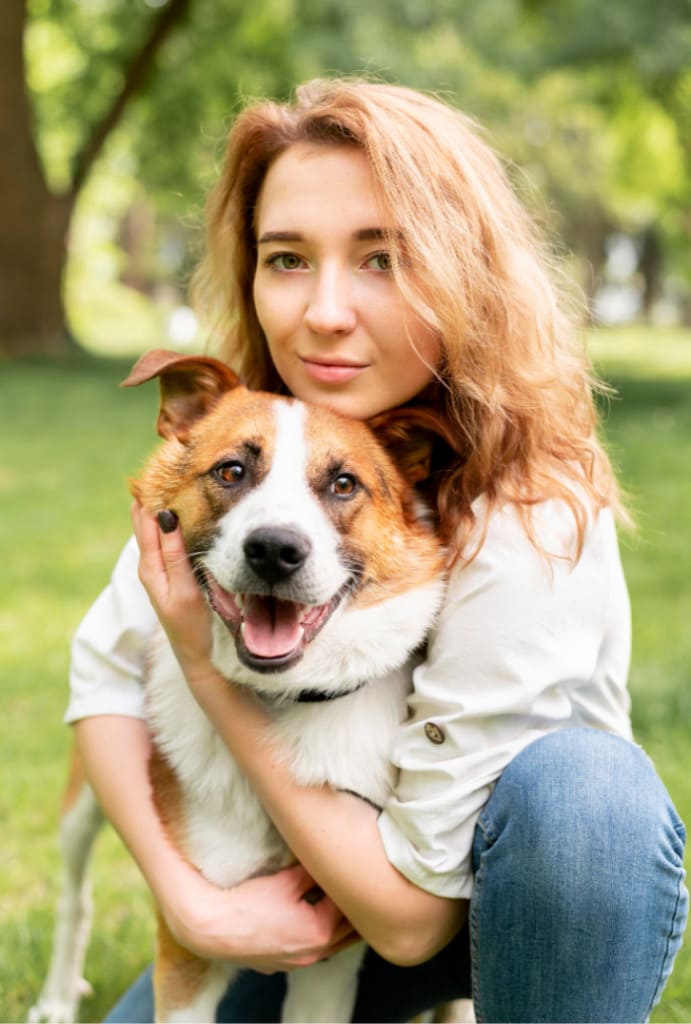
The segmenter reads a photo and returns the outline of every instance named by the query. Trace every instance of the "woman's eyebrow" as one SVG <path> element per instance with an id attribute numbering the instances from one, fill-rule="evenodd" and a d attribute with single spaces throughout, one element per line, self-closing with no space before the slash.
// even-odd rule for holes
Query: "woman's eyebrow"
<path id="1" fill-rule="evenodd" d="M 303 241 L 304 237 L 300 232 L 292 231 L 269 231 L 262 234 L 258 239 L 257 244 L 263 244 L 277 242 L 296 242 Z"/>
<path id="2" fill-rule="evenodd" d="M 369 228 L 366 228 L 356 231 L 353 236 L 356 241 L 377 241 L 384 240 L 387 233 L 382 228 L 376 227 Z"/>
<path id="3" fill-rule="evenodd" d="M 357 241 L 382 241 L 389 244 L 393 239 L 398 243 L 402 243 L 404 239 L 404 234 L 402 230 L 397 228 L 392 228 L 372 227 L 359 230 L 353 233 L 353 238 Z"/>
<path id="4" fill-rule="evenodd" d="M 257 240 L 258 245 L 280 242 L 301 242 L 305 240 L 303 235 L 300 231 L 286 230 L 264 232 Z M 379 241 L 383 240 L 387 237 L 387 233 L 383 228 L 375 227 L 369 227 L 356 230 L 352 236 L 355 241 Z"/>

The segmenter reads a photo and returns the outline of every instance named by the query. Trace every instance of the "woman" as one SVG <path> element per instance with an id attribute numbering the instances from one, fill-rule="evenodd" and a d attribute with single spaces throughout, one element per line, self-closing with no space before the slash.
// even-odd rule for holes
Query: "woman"
<path id="1" fill-rule="evenodd" d="M 198 280 L 208 316 L 222 327 L 226 356 L 251 386 L 287 392 L 361 419 L 406 402 L 436 400 L 456 435 L 461 456 L 441 474 L 434 499 L 450 562 L 449 591 L 393 755 L 400 770 L 398 789 L 382 814 L 347 794 L 299 787 L 255 741 L 266 725 L 260 707 L 220 679 L 209 662 L 209 613 L 196 587 L 173 519 L 157 523 L 134 508 L 142 581 L 196 697 L 249 777 L 301 866 L 219 893 L 178 858 L 155 816 L 147 786 L 148 735 L 140 720 L 142 659 L 154 614 L 137 585 L 137 550 L 129 544 L 107 589 L 82 624 L 75 640 L 70 719 L 102 805 L 140 864 L 174 934 L 198 954 L 232 959 L 250 967 L 221 1006 L 221 1020 L 277 1020 L 283 981 L 259 975 L 312 963 L 362 935 L 373 948 L 363 973 L 355 1019 L 400 1020 L 450 997 L 472 993 L 479 1020 L 645 1020 L 659 996 L 681 941 L 687 902 L 682 868 L 683 828 L 648 759 L 631 742 L 626 681 L 629 652 L 629 610 L 613 525 L 622 512 L 608 459 L 597 439 L 591 379 L 529 220 L 508 185 L 502 167 L 468 119 L 432 99 L 398 87 L 350 81 L 318 81 L 299 88 L 294 105 L 258 104 L 242 113 L 231 131 L 225 168 L 209 203 L 209 251 Z M 150 1020 L 150 982 L 146 976 L 113 1014 L 113 1020 Z M 329 897 L 314 906 L 301 898 L 315 880 Z"/>

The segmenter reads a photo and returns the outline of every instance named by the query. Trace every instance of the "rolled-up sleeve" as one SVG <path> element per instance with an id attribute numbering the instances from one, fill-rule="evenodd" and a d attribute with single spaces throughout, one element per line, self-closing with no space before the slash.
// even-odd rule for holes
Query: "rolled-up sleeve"
<path id="1" fill-rule="evenodd" d="M 453 570 L 443 609 L 429 643 L 427 659 L 415 671 L 408 719 L 399 732 L 392 759 L 399 770 L 398 786 L 379 818 L 380 833 L 389 859 L 406 877 L 425 890 L 450 898 L 469 898 L 473 890 L 472 845 L 477 820 L 505 766 L 529 743 L 550 731 L 580 725 L 602 728 L 630 738 L 629 701 L 626 689 L 630 640 L 630 612 L 612 517 L 606 510 L 590 525 L 581 557 L 573 564 L 575 536 L 572 515 L 563 503 L 547 502 L 536 510 L 535 522 L 542 543 L 558 556 L 548 560 L 530 543 L 515 511 L 506 509 L 492 515 L 482 548 L 472 561 Z"/>
<path id="2" fill-rule="evenodd" d="M 70 670 L 70 698 L 64 721 L 71 724 L 82 718 L 106 714 L 144 718 L 144 695 L 143 684 L 147 649 L 157 622 L 156 615 L 138 578 L 138 549 L 135 539 L 131 538 L 122 552 L 109 583 L 89 610 L 79 626 L 73 639 Z"/>

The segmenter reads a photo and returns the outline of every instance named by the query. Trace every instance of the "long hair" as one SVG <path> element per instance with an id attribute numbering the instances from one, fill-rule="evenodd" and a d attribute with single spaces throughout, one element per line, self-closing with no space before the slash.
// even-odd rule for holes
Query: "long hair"
<path id="1" fill-rule="evenodd" d="M 491 509 L 508 502 L 517 506 L 530 539 L 537 544 L 530 511 L 539 502 L 553 497 L 567 501 L 576 519 L 578 556 L 590 513 L 608 505 L 625 518 L 609 461 L 597 437 L 594 392 L 597 388 L 576 323 L 533 223 L 511 187 L 504 167 L 471 119 L 434 98 L 402 87 L 349 79 L 315 80 L 298 88 L 292 103 L 259 102 L 244 109 L 230 131 L 224 168 L 207 206 L 207 254 L 197 275 L 195 293 L 222 340 L 222 353 L 251 387 L 285 391 L 273 367 L 251 298 L 256 259 L 254 214 L 263 179 L 275 158 L 296 143 L 359 147 L 367 156 L 385 223 L 394 225 L 388 242 L 396 284 L 422 321 L 438 333 L 443 353 L 436 396 L 455 439 L 455 455 L 439 476 L 435 496 L 441 532 L 457 556 L 476 527 L 477 499 L 483 496 L 480 538 Z"/>

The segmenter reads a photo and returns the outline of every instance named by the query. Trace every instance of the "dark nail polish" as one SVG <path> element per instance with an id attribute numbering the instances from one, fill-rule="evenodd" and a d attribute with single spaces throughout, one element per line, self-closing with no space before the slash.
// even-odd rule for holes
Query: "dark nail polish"
<path id="1" fill-rule="evenodd" d="M 166 509 L 161 511 L 157 514 L 157 518 L 159 526 L 162 532 L 168 534 L 174 532 L 178 524 L 178 516 L 171 510 Z"/>

